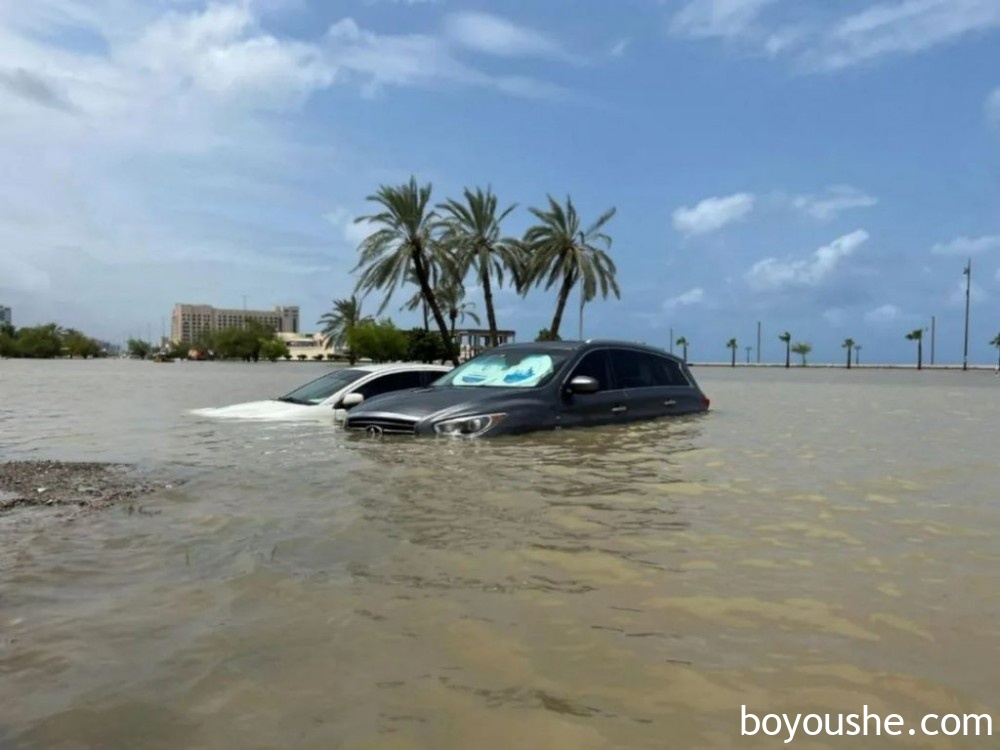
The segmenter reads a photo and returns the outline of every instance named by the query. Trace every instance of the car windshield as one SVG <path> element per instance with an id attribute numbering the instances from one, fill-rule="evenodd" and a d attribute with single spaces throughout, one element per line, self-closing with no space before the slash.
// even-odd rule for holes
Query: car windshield
<path id="1" fill-rule="evenodd" d="M 572 351 L 555 349 L 550 350 L 526 349 L 524 350 L 492 351 L 481 354 L 467 361 L 433 383 L 432 387 L 510 387 L 527 388 L 538 387 L 549 381 L 559 367 Z"/>
<path id="2" fill-rule="evenodd" d="M 307 405 L 315 405 L 321 403 L 335 393 L 368 374 L 365 370 L 355 369 L 342 369 L 327 374 L 308 383 L 277 400 L 286 402 Z"/>

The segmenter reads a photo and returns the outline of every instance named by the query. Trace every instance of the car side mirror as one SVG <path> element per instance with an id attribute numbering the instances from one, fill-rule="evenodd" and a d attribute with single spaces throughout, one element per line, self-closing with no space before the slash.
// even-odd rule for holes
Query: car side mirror
<path id="1" fill-rule="evenodd" d="M 600 387 L 599 382 L 594 378 L 587 376 L 577 376 L 572 379 L 569 384 L 569 391 L 575 394 L 591 394 L 597 392 Z"/>
<path id="2" fill-rule="evenodd" d="M 360 393 L 355 392 L 345 395 L 340 401 L 338 407 L 339 408 L 349 409 L 360 404 L 364 401 L 364 396 Z"/>

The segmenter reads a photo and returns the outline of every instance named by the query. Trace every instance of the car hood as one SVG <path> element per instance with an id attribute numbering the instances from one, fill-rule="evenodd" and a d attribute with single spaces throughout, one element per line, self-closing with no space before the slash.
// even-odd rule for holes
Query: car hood
<path id="1" fill-rule="evenodd" d="M 459 387 L 443 386 L 403 392 L 386 394 L 351 409 L 348 413 L 348 419 L 360 416 L 369 416 L 377 414 L 391 414 L 420 419 L 443 412 L 442 416 L 458 415 L 489 410 L 491 404 L 508 400 L 512 394 L 525 393 L 524 388 L 470 387 Z"/>
<path id="2" fill-rule="evenodd" d="M 244 419 L 274 421 L 311 419 L 329 419 L 333 417 L 333 411 L 331 407 L 289 403 L 275 400 L 249 402 L 220 407 L 194 409 L 190 413 L 197 416 L 221 419 Z"/>

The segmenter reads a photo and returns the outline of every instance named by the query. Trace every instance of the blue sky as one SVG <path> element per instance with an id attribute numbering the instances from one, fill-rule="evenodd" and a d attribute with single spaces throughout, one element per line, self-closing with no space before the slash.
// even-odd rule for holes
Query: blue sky
<path id="1" fill-rule="evenodd" d="M 456 0 L 37 0 L 0 6 L 0 304 L 12 305 L 18 325 L 55 320 L 111 340 L 159 330 L 175 302 L 203 302 L 222 306 L 300 304 L 306 328 L 338 297 L 350 295 L 359 228 L 352 223 L 377 185 L 417 176 L 442 200 L 469 186 L 492 186 L 504 204 L 519 204 L 506 229 L 517 235 L 528 223 L 527 207 L 570 194 L 585 217 L 618 208 L 609 226 L 623 298 L 588 305 L 584 333 L 667 345 L 670 330 L 691 340 L 693 359 L 723 360 L 728 337 L 755 346 L 757 321 L 763 321 L 765 361 L 781 358 L 780 330 L 814 345 L 814 361 L 839 361 L 847 335 L 862 343 L 862 361 L 911 361 L 913 347 L 902 335 L 937 316 L 937 361 L 961 361 L 965 259 L 973 262 L 971 360 L 991 363 L 996 355 L 987 344 L 1000 327 L 1000 4 L 994 0 L 669 0 L 460 2 Z M 528 340 L 551 319 L 555 295 L 536 290 L 525 299 L 500 294 L 500 322 Z M 571 306 L 562 334 L 576 335 L 576 315 Z M 416 321 L 389 305 L 399 325 Z"/>

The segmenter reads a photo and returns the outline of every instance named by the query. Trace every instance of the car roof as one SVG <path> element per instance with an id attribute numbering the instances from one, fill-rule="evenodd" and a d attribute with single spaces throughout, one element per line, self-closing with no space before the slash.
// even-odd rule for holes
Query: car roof
<path id="1" fill-rule="evenodd" d="M 637 349 L 673 359 L 678 362 L 682 362 L 681 358 L 658 347 L 642 343 L 624 340 L 610 339 L 594 339 L 582 341 L 578 340 L 554 341 L 549 342 L 545 341 L 515 343 L 505 344 L 495 348 L 506 351 L 515 350 L 523 350 L 528 351 L 535 349 L 551 350 L 556 349 L 571 351 L 584 348 L 619 347 Z"/>
<path id="2" fill-rule="evenodd" d="M 400 363 L 396 363 L 366 364 L 358 364 L 347 368 L 372 373 L 392 371 L 425 370 L 446 372 L 453 368 L 449 365 L 438 365 L 422 363 Z"/>

